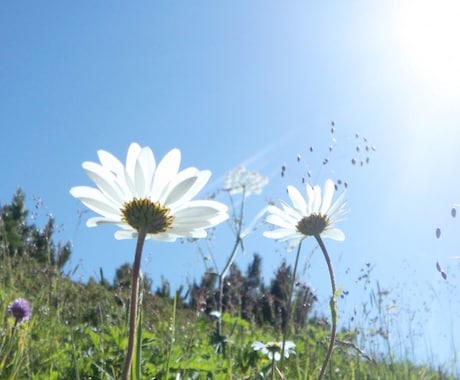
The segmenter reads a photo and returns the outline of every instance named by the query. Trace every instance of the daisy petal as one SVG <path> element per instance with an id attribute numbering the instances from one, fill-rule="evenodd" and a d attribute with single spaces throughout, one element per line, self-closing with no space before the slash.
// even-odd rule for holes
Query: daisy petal
<path id="1" fill-rule="evenodd" d="M 330 228 L 332 229 L 325 230 L 322 234 L 323 238 L 324 237 L 330 238 L 337 241 L 344 241 L 345 239 L 345 234 L 340 229 L 334 228 Z"/>
<path id="2" fill-rule="evenodd" d="M 89 227 L 95 227 L 106 224 L 119 224 L 120 222 L 120 220 L 115 218 L 114 219 L 110 219 L 106 217 L 93 217 L 89 219 L 88 219 L 86 224 L 88 228 Z"/>
<path id="3" fill-rule="evenodd" d="M 102 165 L 106 170 L 110 171 L 119 177 L 124 175 L 124 167 L 122 163 L 114 156 L 110 153 L 103 150 L 99 150 L 98 152 L 98 156 L 100 161 Z"/>
<path id="4" fill-rule="evenodd" d="M 78 199 L 89 208 L 95 212 L 106 217 L 114 219 L 118 216 L 119 218 L 119 212 L 111 201 L 104 197 L 100 190 L 88 187 L 82 186 L 77 187 L 73 187 L 70 191 L 71 195 Z"/>
<path id="5" fill-rule="evenodd" d="M 299 233 L 290 229 L 284 228 L 280 228 L 282 229 L 277 229 L 270 231 L 266 231 L 262 234 L 266 237 L 282 241 L 288 239 L 293 238 L 299 235 Z"/>
<path id="6" fill-rule="evenodd" d="M 331 203 L 335 188 L 334 189 L 334 184 L 332 180 L 328 179 L 325 184 L 324 188 L 323 197 L 321 202 L 320 213 L 321 214 L 325 215 L 328 211 L 331 204 Z"/>
<path id="7" fill-rule="evenodd" d="M 146 147 L 141 149 L 138 158 L 135 168 L 135 172 L 136 178 L 135 180 L 136 188 L 138 191 L 139 197 L 145 198 L 149 196 L 151 184 L 153 179 L 153 173 L 155 172 L 150 169 L 155 166 L 155 159 L 152 152 L 150 148 Z"/>
<path id="8" fill-rule="evenodd" d="M 300 211 L 301 212 L 306 212 L 307 206 L 307 202 L 306 204 L 305 200 L 297 189 L 293 186 L 288 186 L 288 194 L 290 198 L 294 208 Z"/>
<path id="9" fill-rule="evenodd" d="M 294 230 L 293 225 L 289 219 L 286 219 L 284 215 L 279 215 L 272 213 L 267 216 L 265 220 L 268 223 L 272 224 L 272 225 L 288 229 Z"/>
<path id="10" fill-rule="evenodd" d="M 209 179 L 211 174 L 209 171 L 199 171 L 195 168 L 189 168 L 180 172 L 175 179 L 168 187 L 168 190 L 163 193 L 165 199 L 161 198 L 160 201 L 170 208 L 179 207 L 180 205 L 189 201 L 205 186 Z"/>
<path id="11" fill-rule="evenodd" d="M 152 185 L 151 186 L 151 194 L 150 192 L 151 199 L 157 199 L 161 200 L 163 197 L 163 192 L 166 190 L 169 183 L 177 174 L 179 169 L 181 159 L 181 155 L 179 149 L 170 150 L 160 162 L 155 173 Z"/>
<path id="12" fill-rule="evenodd" d="M 188 224 L 190 227 L 195 226 L 194 228 L 203 228 L 214 224 L 218 221 L 222 222 L 228 218 L 226 210 L 219 210 L 220 203 L 212 201 L 196 201 L 194 202 L 189 202 L 189 206 L 175 211 L 173 215 L 177 220 L 175 225 Z"/>
<path id="13" fill-rule="evenodd" d="M 311 200 L 311 207 L 310 212 L 313 214 L 318 214 L 321 203 L 321 188 L 318 186 L 314 186 L 313 189 L 313 197 Z"/>
<path id="14" fill-rule="evenodd" d="M 114 235 L 117 240 L 123 240 L 128 239 L 137 238 L 138 234 L 137 231 L 133 230 L 119 230 L 115 232 L 115 235 Z"/>
<path id="15" fill-rule="evenodd" d="M 91 162 L 85 162 L 81 165 L 89 177 L 93 180 L 105 196 L 111 199 L 116 203 L 123 203 L 124 199 L 124 193 L 122 189 L 120 189 L 112 173 L 108 171 L 102 166 L 98 164 Z"/>
<path id="16" fill-rule="evenodd" d="M 126 160 L 125 171 L 127 175 L 133 184 L 135 183 L 134 178 L 135 180 L 135 170 L 138 156 L 139 156 L 141 149 L 141 147 L 136 143 L 132 143 L 129 148 L 128 151 Z"/>

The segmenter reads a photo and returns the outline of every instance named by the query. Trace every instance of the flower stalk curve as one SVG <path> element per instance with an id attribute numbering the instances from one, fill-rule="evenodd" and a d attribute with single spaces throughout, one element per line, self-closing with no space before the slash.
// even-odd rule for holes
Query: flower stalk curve
<path id="1" fill-rule="evenodd" d="M 324 376 L 328 363 L 332 354 L 333 349 L 336 337 L 337 323 L 337 314 L 336 295 L 337 293 L 334 273 L 331 261 L 324 243 L 319 235 L 315 235 L 315 239 L 320 247 L 326 261 L 328 269 L 331 284 L 332 294 L 330 301 L 331 317 L 331 335 L 328 347 L 318 379 L 321 380 Z"/>

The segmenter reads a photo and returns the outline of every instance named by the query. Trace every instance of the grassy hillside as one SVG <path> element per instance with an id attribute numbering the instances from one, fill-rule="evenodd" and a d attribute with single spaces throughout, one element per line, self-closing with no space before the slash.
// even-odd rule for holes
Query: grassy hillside
<path id="1" fill-rule="evenodd" d="M 140 379 L 317 379 L 329 341 L 330 329 L 327 318 L 314 314 L 314 297 L 307 287 L 296 287 L 291 319 L 286 320 L 287 286 L 292 276 L 291 268 L 282 263 L 271 284 L 261 284 L 259 276 L 261 261 L 256 255 L 253 263 L 245 273 L 235 266 L 231 267 L 228 277 L 235 286 L 222 288 L 222 314 L 217 313 L 219 300 L 219 287 L 215 276 L 204 275 L 201 283 L 171 295 L 166 282 L 155 291 L 151 290 L 148 278 L 144 278 L 140 309 L 141 343 L 134 365 Z M 128 342 L 127 321 L 130 291 L 130 264 L 118 269 L 115 282 L 110 284 L 103 278 L 80 283 L 63 274 L 62 268 L 70 254 L 70 244 L 58 244 L 53 241 L 54 222 L 51 218 L 43 229 L 28 224 L 22 192 L 18 192 L 12 202 L 1 208 L 0 233 L 0 310 L 5 311 L 0 336 L 0 379 L 120 379 Z M 454 374 L 430 365 L 414 364 L 407 360 L 388 357 L 377 357 L 362 346 L 362 337 L 358 337 L 356 331 L 340 331 L 325 375 L 326 379 L 455 379 Z M 21 321 L 7 310 L 18 297 L 28 300 L 32 308 L 32 316 L 26 321 Z M 284 328 L 288 329 L 288 340 L 295 344 L 289 356 L 280 361 L 276 354 L 282 341 Z"/>

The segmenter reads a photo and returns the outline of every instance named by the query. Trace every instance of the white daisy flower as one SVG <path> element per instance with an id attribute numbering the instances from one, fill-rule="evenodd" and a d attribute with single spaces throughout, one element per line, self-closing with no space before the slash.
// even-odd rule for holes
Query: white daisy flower
<path id="1" fill-rule="evenodd" d="M 335 226 L 346 212 L 344 197 L 345 193 L 341 194 L 333 204 L 332 201 L 335 189 L 333 181 L 329 179 L 325 183 L 323 196 L 320 186 L 313 187 L 307 184 L 306 189 L 308 200 L 305 200 L 299 191 L 293 186 L 288 186 L 287 191 L 293 206 L 291 206 L 281 200 L 282 209 L 272 205 L 268 206 L 268 214 L 266 218 L 266 222 L 280 228 L 264 232 L 264 236 L 282 241 L 290 241 L 289 248 L 295 248 L 305 238 L 309 236 L 319 236 L 325 238 L 330 238 L 339 241 L 343 241 L 345 237 L 344 233 Z"/>
<path id="2" fill-rule="evenodd" d="M 281 358 L 281 354 L 283 342 L 271 342 L 265 343 L 258 341 L 254 342 L 251 346 L 254 351 L 259 351 L 263 354 L 267 356 L 270 360 L 279 361 Z M 286 341 L 284 349 L 284 357 L 288 359 L 291 354 L 295 354 L 295 349 L 296 345 L 291 341 Z"/>
<path id="3" fill-rule="evenodd" d="M 181 152 L 176 148 L 167 153 L 157 166 L 152 150 L 148 147 L 142 147 L 133 142 L 129 147 L 125 166 L 111 154 L 103 150 L 98 151 L 99 163 L 85 162 L 81 165 L 98 188 L 83 186 L 73 187 L 70 191 L 71 195 L 78 199 L 86 206 L 99 215 L 88 220 L 87 226 L 92 227 L 104 224 L 114 224 L 122 228 L 114 234 L 117 239 L 137 238 L 140 229 L 147 233 L 146 238 L 162 241 L 174 241 L 179 237 L 202 238 L 207 236 L 206 228 L 215 226 L 228 218 L 227 206 L 219 202 L 211 200 L 191 200 L 199 193 L 209 180 L 212 172 L 191 167 L 179 171 Z"/>

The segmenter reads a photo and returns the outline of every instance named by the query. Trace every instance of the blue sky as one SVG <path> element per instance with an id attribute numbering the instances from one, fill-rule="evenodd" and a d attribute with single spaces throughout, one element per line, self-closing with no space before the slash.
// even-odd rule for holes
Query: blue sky
<path id="1" fill-rule="evenodd" d="M 78 215 L 85 209 L 68 194 L 71 186 L 91 184 L 80 166 L 84 160 L 97 161 L 96 150 L 104 149 L 123 159 L 132 140 L 151 147 L 158 159 L 175 146 L 182 150 L 183 167 L 194 166 L 214 172 L 204 196 L 222 187 L 225 174 L 241 164 L 271 178 L 262 195 L 248 198 L 247 221 L 271 200 L 284 198 L 287 184 L 299 185 L 307 170 L 312 170 L 311 182 L 322 184 L 327 177 L 348 181 L 347 198 L 350 212 L 342 227 L 348 237 L 344 243 L 327 242 L 336 268 L 338 284 L 351 292 L 338 306 L 342 309 L 341 322 L 346 324 L 355 310 L 369 300 L 357 279 L 366 263 L 373 263 L 372 282 L 390 291 L 388 318 L 402 335 L 394 341 L 412 342 L 404 334 L 417 330 L 417 356 L 448 362 L 460 345 L 455 321 L 459 320 L 458 290 L 459 222 L 449 215 L 453 205 L 460 202 L 458 169 L 460 138 L 460 51 L 458 45 L 460 7 L 453 1 L 364 1 L 341 2 L 273 1 L 120 2 L 5 2 L 0 5 L 0 124 L 2 131 L 0 202 L 9 202 L 17 187 L 22 186 L 33 209 L 35 196 L 43 200 L 38 215 L 52 213 L 63 227 L 58 238 L 73 241 L 74 249 L 69 270 L 78 265 L 76 278 L 97 277 L 101 266 L 110 280 L 115 268 L 132 259 L 135 241 L 114 241 L 112 227 L 89 229 L 83 225 L 90 213 Z M 199 278 L 205 269 L 195 246 L 188 244 L 149 244 L 145 247 L 143 267 L 158 285 L 162 275 L 176 285 Z M 266 281 L 283 258 L 293 262 L 294 256 L 284 251 L 284 245 L 262 238 L 263 226 L 246 241 L 246 253 L 236 259 L 243 269 L 256 251 L 263 256 Z M 313 286 L 320 298 L 317 311 L 326 313 L 329 287 L 325 265 L 312 242 L 306 244 L 301 280 Z M 212 243 L 218 262 L 223 265 L 232 243 L 227 226 L 220 226 Z M 377 150 L 369 152 L 370 164 L 352 166 L 351 159 L 366 159 L 364 136 Z M 335 120 L 335 147 L 329 155 L 331 120 Z M 449 277 L 445 282 L 435 268 L 437 260 Z M 435 239 L 435 228 L 442 228 L 441 239 Z M 283 164 L 287 168 L 284 178 L 280 175 Z"/>

